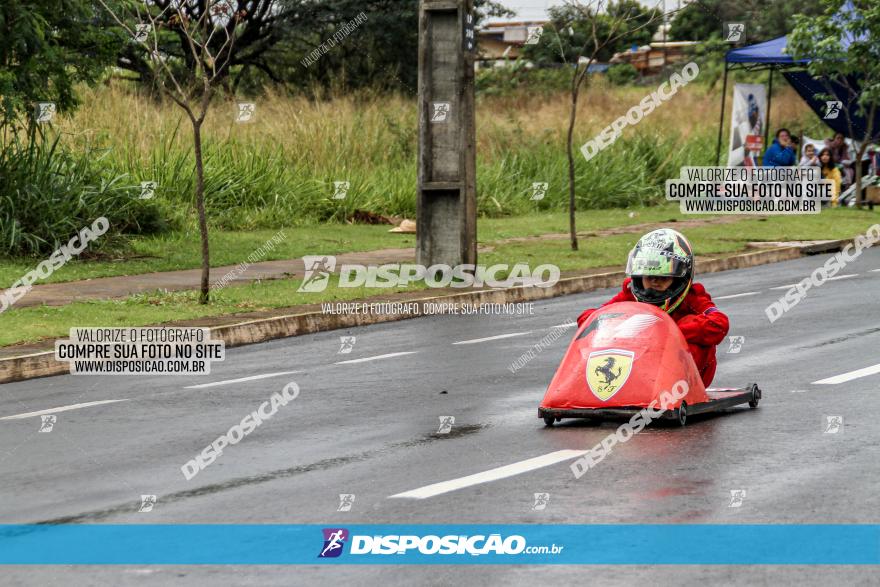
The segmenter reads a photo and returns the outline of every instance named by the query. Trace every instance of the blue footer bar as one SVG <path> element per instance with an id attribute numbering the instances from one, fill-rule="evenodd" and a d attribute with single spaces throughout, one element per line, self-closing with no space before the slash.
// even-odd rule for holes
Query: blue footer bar
<path id="1" fill-rule="evenodd" d="M 0 525 L 0 564 L 52 565 L 119 564 L 189 565 L 194 564 L 651 564 L 683 564 L 880 565 L 880 525 L 446 525 L 162 525 L 99 525 Z"/>

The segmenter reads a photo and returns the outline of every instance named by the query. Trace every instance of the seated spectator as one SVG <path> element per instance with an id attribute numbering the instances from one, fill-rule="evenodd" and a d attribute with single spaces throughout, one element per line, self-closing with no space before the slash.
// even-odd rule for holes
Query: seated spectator
<path id="1" fill-rule="evenodd" d="M 767 149 L 764 154 L 762 163 L 765 167 L 788 166 L 794 166 L 796 162 L 796 154 L 792 142 L 791 134 L 788 129 L 782 128 L 777 131 L 776 136 L 772 143 Z"/>
<path id="2" fill-rule="evenodd" d="M 842 171 L 842 175 L 843 185 L 849 186 L 853 181 L 854 173 L 853 164 L 847 143 L 843 134 L 838 132 L 834 135 L 833 139 L 825 139 L 826 147 L 830 149 L 835 164 L 839 166 Z"/>
<path id="3" fill-rule="evenodd" d="M 826 146 L 820 153 L 818 158 L 821 164 L 822 175 L 823 179 L 828 179 L 833 181 L 831 207 L 838 207 L 838 201 L 841 189 L 841 174 L 834 161 L 831 149 Z"/>
<path id="4" fill-rule="evenodd" d="M 867 151 L 868 156 L 869 166 L 868 175 L 880 175 L 880 151 L 876 150 L 876 146 L 870 145 Z"/>
<path id="5" fill-rule="evenodd" d="M 801 159 L 799 165 L 803 167 L 814 166 L 820 166 L 818 158 L 816 154 L 815 147 L 813 144 L 808 144 L 804 146 L 802 158 Z"/>

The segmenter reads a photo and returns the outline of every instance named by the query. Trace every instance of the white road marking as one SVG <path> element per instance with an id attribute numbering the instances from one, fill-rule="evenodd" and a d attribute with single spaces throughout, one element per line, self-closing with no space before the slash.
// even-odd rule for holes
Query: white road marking
<path id="1" fill-rule="evenodd" d="M 521 336 L 531 334 L 531 330 L 526 332 L 521 332 L 511 333 L 476 339 L 467 340 L 454 342 L 451 344 L 455 345 L 472 344 L 489 341 L 513 337 Z"/>
<path id="2" fill-rule="evenodd" d="M 73 410 L 94 406 L 119 402 L 130 401 L 129 399 L 115 399 L 111 400 L 105 400 L 81 403 L 38 411 L 19 414 L 0 418 L 0 420 L 13 420 L 52 414 Z"/>
<path id="3" fill-rule="evenodd" d="M 843 383 L 859 378 L 875 374 L 880 373 L 880 364 L 875 365 L 860 369 L 812 382 L 815 385 L 824 384 L 829 385 Z"/>
<path id="4" fill-rule="evenodd" d="M 748 292 L 742 293 L 723 296 L 715 297 L 711 298 L 714 300 L 719 300 L 730 299 L 749 296 L 756 295 L 760 294 L 760 291 L 754 291 L 752 292 Z"/>
<path id="5" fill-rule="evenodd" d="M 831 281 L 849 278 L 858 276 L 860 274 L 849 274 L 845 275 L 837 276 L 827 278 L 825 281 Z M 775 287 L 769 288 L 772 290 L 777 290 L 788 289 L 797 285 L 798 284 L 791 284 Z"/>
<path id="6" fill-rule="evenodd" d="M 389 358 L 406 355 L 414 354 L 419 351 L 408 351 L 406 352 L 402 352 L 392 353 L 350 360 L 336 362 L 335 364 L 350 364 L 359 363 Z"/>
<path id="7" fill-rule="evenodd" d="M 551 326 L 550 329 L 576 327 L 578 323 L 574 322 L 568 322 L 570 323 L 558 324 L 560 325 Z"/>
<path id="8" fill-rule="evenodd" d="M 301 373 L 304 372 L 299 370 L 297 371 L 290 371 L 270 373 L 246 377 L 209 383 L 187 386 L 183 389 L 199 389 L 225 385 L 269 378 L 285 375 Z"/>
<path id="9" fill-rule="evenodd" d="M 540 456 L 475 474 L 426 486 L 390 496 L 390 498 L 402 498 L 425 499 L 460 489 L 513 476 L 545 467 L 565 461 L 574 459 L 587 454 L 589 450 L 575 450 L 567 449 L 553 452 Z"/>

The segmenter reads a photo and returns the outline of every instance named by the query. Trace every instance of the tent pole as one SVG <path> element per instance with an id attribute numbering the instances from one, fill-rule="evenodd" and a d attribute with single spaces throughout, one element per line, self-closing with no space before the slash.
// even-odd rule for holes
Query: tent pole
<path id="1" fill-rule="evenodd" d="M 720 152 L 723 129 L 725 106 L 728 77 L 728 64 L 725 58 L 724 78 L 722 94 L 722 99 L 720 116 L 718 133 L 716 151 L 716 166 L 720 165 Z"/>
<path id="2" fill-rule="evenodd" d="M 773 81 L 773 75 L 775 67 L 771 66 L 770 69 L 769 80 L 769 84 L 767 100 L 767 123 L 765 127 L 764 138 L 764 145 L 765 149 L 769 146 L 768 143 L 770 124 L 770 110 L 772 97 Z"/>

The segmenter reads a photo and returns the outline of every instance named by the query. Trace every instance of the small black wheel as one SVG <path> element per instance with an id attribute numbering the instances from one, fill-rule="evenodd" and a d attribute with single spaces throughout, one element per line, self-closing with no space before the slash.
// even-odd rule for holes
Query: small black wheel
<path id="1" fill-rule="evenodd" d="M 543 418 L 546 427 L 551 427 L 553 426 L 555 421 L 560 420 L 552 416 L 543 416 Z"/>
<path id="2" fill-rule="evenodd" d="M 683 401 L 679 408 L 674 409 L 675 421 L 679 427 L 683 427 L 686 425 L 687 417 L 687 405 Z"/>
<path id="3" fill-rule="evenodd" d="M 752 399 L 748 402 L 749 407 L 753 409 L 758 407 L 759 402 L 761 398 L 761 391 L 755 384 L 752 389 Z"/>

